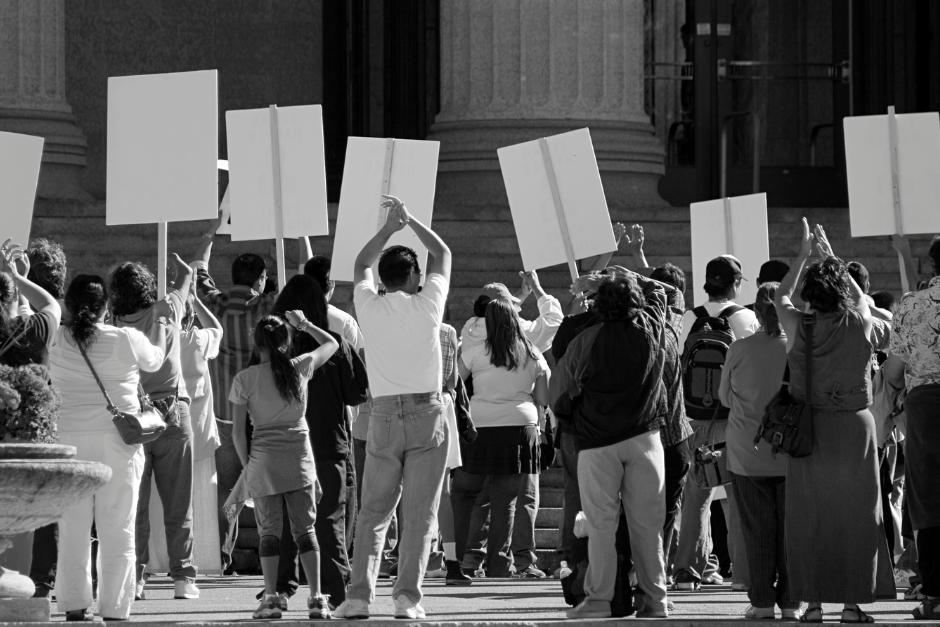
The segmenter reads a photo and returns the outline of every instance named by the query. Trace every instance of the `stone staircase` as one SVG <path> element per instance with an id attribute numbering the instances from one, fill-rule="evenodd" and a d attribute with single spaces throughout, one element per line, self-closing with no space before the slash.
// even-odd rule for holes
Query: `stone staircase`
<path id="1" fill-rule="evenodd" d="M 557 551 L 561 545 L 561 529 L 564 498 L 564 474 L 556 455 L 556 465 L 543 472 L 540 476 L 540 505 L 536 523 L 536 552 L 538 557 L 537 566 L 551 576 L 556 572 L 562 557 Z"/>

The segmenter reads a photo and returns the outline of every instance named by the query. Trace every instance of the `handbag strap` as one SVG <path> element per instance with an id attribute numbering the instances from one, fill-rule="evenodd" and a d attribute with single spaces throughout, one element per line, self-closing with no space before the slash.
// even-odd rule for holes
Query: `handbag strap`
<path id="1" fill-rule="evenodd" d="M 19 332 L 15 334 L 11 334 L 3 345 L 0 349 L 0 357 L 4 354 L 26 334 L 28 327 L 24 322 Z"/>
<path id="2" fill-rule="evenodd" d="M 805 378 L 806 400 L 807 406 L 812 407 L 812 370 L 813 332 L 816 322 L 815 314 L 804 314 L 802 320 L 805 337 L 806 346 L 805 353 Z"/>
<path id="3" fill-rule="evenodd" d="M 99 388 L 107 401 L 107 408 L 110 412 L 114 413 L 116 409 L 97 373 L 88 357 L 84 348 L 81 343 L 76 340 L 76 343 L 81 354 L 89 368 Z"/>

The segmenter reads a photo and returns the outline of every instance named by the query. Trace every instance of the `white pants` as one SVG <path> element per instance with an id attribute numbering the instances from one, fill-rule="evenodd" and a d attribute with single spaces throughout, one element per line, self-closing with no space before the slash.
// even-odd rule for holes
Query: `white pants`
<path id="1" fill-rule="evenodd" d="M 135 521 L 139 489 L 144 463 L 143 447 L 139 445 L 125 445 L 115 430 L 111 432 L 70 433 L 60 431 L 58 443 L 76 446 L 76 458 L 104 463 L 112 469 L 112 479 L 92 495 L 64 510 L 59 523 L 57 572 L 55 590 L 59 610 L 66 611 L 90 608 L 93 604 L 91 569 L 91 527 L 95 522 L 98 541 L 98 614 L 104 618 L 125 619 L 129 617 L 134 597 L 136 572 Z"/>
<path id="2" fill-rule="evenodd" d="M 639 584 L 652 608 L 666 611 L 665 571 L 662 543 L 662 529 L 665 516 L 665 480 L 664 455 L 658 429 L 608 446 L 580 450 L 578 458 L 578 477 L 582 506 L 591 530 L 588 540 L 589 565 L 584 579 L 584 590 L 589 600 L 609 602 L 613 599 L 617 565 L 615 538 L 621 505 L 624 511 L 629 531 L 631 552 Z"/>

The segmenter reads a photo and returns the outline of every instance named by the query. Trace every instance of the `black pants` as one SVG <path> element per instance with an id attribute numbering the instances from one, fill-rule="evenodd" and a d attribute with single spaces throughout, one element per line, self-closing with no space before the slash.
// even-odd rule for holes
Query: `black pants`
<path id="1" fill-rule="evenodd" d="M 350 571 L 346 545 L 347 458 L 331 459 L 323 455 L 315 456 L 317 476 L 324 494 L 317 505 L 315 529 L 320 552 L 320 564 L 321 592 L 330 596 L 330 602 L 335 606 L 343 602 Z M 288 519 L 285 513 L 280 544 L 280 555 L 276 591 L 293 595 L 305 578 L 303 571 L 298 572 L 297 551 L 289 526 Z"/>
<path id="2" fill-rule="evenodd" d="M 933 597 L 940 596 L 940 527 L 932 527 L 918 530 L 917 535 L 917 541 L 918 561 L 924 594 Z"/>
<path id="3" fill-rule="evenodd" d="M 29 576 L 37 587 L 43 586 L 49 590 L 54 589 L 57 563 L 57 531 L 58 527 L 56 522 L 34 530 L 32 549 L 32 558 Z"/>
<path id="4" fill-rule="evenodd" d="M 690 447 L 690 437 L 675 445 L 664 448 L 665 484 L 666 516 L 663 529 L 663 547 L 668 573 L 669 565 L 669 553 L 675 531 L 677 520 L 681 512 L 681 499 L 687 476 L 691 466 L 692 458 Z"/>

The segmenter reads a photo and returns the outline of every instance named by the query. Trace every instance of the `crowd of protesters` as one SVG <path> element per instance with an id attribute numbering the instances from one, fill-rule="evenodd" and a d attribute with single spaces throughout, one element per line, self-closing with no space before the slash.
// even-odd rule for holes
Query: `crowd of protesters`
<path id="1" fill-rule="evenodd" d="M 532 271 L 523 273 L 518 295 L 499 282 L 485 286 L 460 334 L 444 322 L 452 258 L 447 244 L 394 197 L 383 198 L 387 220 L 355 258 L 354 316 L 334 306 L 329 257 L 315 256 L 277 293 L 261 256 L 246 253 L 234 259 L 230 289 L 221 292 L 208 272 L 214 232 L 208 232 L 190 264 L 171 254 L 172 285 L 159 297 L 154 274 L 140 262 L 121 263 L 105 277 L 83 273 L 66 282 L 66 255 L 56 243 L 39 239 L 23 250 L 6 242 L 0 252 L 0 362 L 12 366 L 43 364 L 60 395 L 59 440 L 112 469 L 111 481 L 35 535 L 32 575 L 39 595 L 54 593 L 67 620 L 90 620 L 96 612 L 105 619 L 126 619 L 147 590 L 152 484 L 162 505 L 169 573 L 178 599 L 198 599 L 193 510 L 205 499 L 198 463 L 213 455 L 221 565 L 230 574 L 239 507 L 251 498 L 258 527 L 258 554 L 265 581 L 254 618 L 279 618 L 305 577 L 310 618 L 369 618 L 379 573 L 393 572 L 395 617 L 422 620 L 422 584 L 426 574 L 465 587 L 481 576 L 544 578 L 534 542 L 540 474 L 556 456 L 565 480 L 561 527 L 562 589 L 570 618 L 668 617 L 670 589 L 688 592 L 723 582 L 710 520 L 713 500 L 722 501 L 733 590 L 748 594 L 748 617 L 822 622 L 824 603 L 841 603 L 841 622 L 873 622 L 859 605 L 897 596 L 894 574 L 902 553 L 915 567 L 905 598 L 918 601 L 914 617 L 940 620 L 940 473 L 936 416 L 940 408 L 940 235 L 929 246 L 934 276 L 894 302 L 889 294 L 870 295 L 866 266 L 838 258 L 821 226 L 802 225 L 800 253 L 792 264 L 770 259 L 758 271 L 755 303 L 739 303 L 745 270 L 733 255 L 721 255 L 699 270 L 707 301 L 687 310 L 685 274 L 671 263 L 652 269 L 645 260 L 643 227 L 615 225 L 619 244 L 633 254 L 629 269 L 599 257 L 573 285 L 569 316 Z M 789 457 L 759 435 L 767 408 L 784 394 L 809 408 L 808 454 Z M 105 405 L 136 413 L 148 399 L 167 422 L 163 436 L 145 444 L 126 444 L 117 434 Z M 425 269 L 412 248 L 386 245 L 402 229 L 409 229 L 429 252 Z M 533 321 L 521 316 L 522 303 L 531 293 L 540 312 Z M 394 524 L 398 542 L 390 555 L 386 536 Z M 93 567 L 91 531 L 97 535 L 98 568 Z"/>

